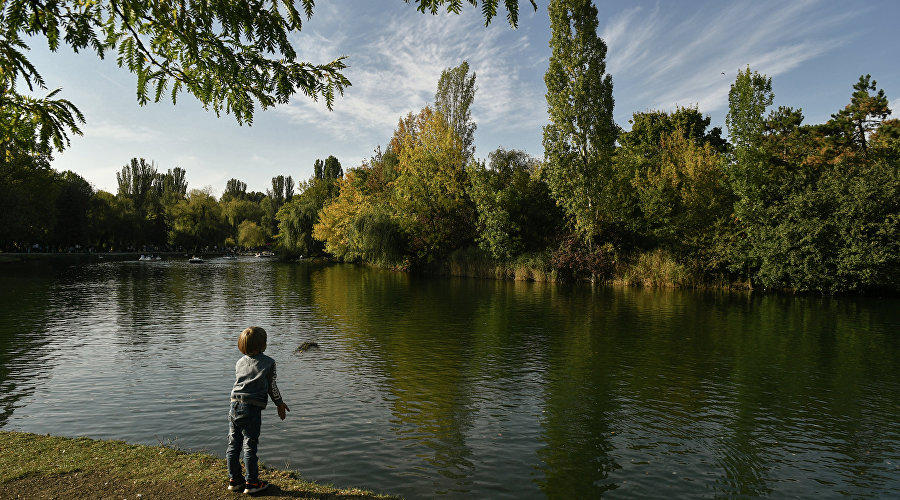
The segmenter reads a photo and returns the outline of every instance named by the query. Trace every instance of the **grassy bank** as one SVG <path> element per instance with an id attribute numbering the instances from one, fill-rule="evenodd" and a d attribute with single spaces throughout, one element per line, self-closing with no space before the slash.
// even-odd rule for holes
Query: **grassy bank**
<path id="1" fill-rule="evenodd" d="M 201 453 L 189 453 L 166 446 L 134 445 L 119 441 L 104 441 L 85 438 L 69 438 L 14 432 L 0 431 L 0 498 L 22 498 L 33 499 L 56 498 L 93 499 L 103 498 L 179 499 L 237 499 L 243 496 L 226 490 L 227 470 L 225 460 Z M 263 468 L 260 477 L 273 485 L 256 496 L 272 498 L 352 499 L 357 500 L 395 498 L 357 489 L 342 489 L 301 480 L 294 472 Z"/>

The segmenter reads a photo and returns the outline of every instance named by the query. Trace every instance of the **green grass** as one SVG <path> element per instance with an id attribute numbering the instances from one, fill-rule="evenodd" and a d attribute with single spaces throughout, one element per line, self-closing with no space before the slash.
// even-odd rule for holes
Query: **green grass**
<path id="1" fill-rule="evenodd" d="M 167 446 L 134 445 L 119 441 L 96 440 L 87 438 L 72 438 L 16 432 L 0 431 L 0 482 L 1 488 L 26 480 L 33 482 L 35 478 L 55 478 L 76 474 L 88 481 L 93 475 L 108 483 L 126 484 L 129 488 L 140 485 L 150 488 L 161 485 L 178 485 L 176 497 L 212 498 L 222 495 L 227 481 L 227 468 L 225 460 L 203 453 L 190 453 Z M 303 480 L 294 472 L 261 467 L 261 478 L 277 486 L 275 497 L 300 498 L 350 498 L 357 499 L 396 498 L 353 488 L 343 489 Z M 51 488 L 58 481 L 37 482 Z M 89 493 L 82 498 L 91 498 Z"/>

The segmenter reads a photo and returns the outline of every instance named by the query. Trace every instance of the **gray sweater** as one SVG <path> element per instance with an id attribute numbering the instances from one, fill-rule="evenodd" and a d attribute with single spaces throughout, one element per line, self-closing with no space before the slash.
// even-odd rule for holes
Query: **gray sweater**
<path id="1" fill-rule="evenodd" d="M 249 404 L 265 408 L 269 396 L 276 405 L 282 404 L 282 399 L 276 383 L 275 360 L 261 353 L 253 356 L 245 355 L 237 361 L 235 368 L 236 380 L 231 395 L 231 401 Z"/>

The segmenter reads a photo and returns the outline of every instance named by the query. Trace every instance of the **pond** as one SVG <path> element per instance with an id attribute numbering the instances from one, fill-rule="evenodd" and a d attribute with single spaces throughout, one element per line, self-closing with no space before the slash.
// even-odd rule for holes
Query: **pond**
<path id="1" fill-rule="evenodd" d="M 770 496 L 900 498 L 900 300 L 894 298 L 835 298 L 581 286 L 422 277 L 349 265 L 322 265 L 247 258 L 191 264 L 184 260 L 56 265 L 41 262 L 0 266 L 0 429 L 166 444 L 225 456 L 229 391 L 233 381 L 239 331 L 254 324 L 270 332 L 267 353 L 278 361 L 278 384 L 292 412 L 280 422 L 271 403 L 264 415 L 259 455 L 266 465 L 296 469 L 306 479 L 416 498 L 697 498 Z M 300 353 L 296 347 L 310 340 L 321 348 Z"/>

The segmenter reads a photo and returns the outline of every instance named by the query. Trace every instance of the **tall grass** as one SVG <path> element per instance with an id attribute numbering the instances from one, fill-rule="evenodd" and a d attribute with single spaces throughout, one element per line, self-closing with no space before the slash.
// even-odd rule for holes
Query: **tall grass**
<path id="1" fill-rule="evenodd" d="M 619 277 L 613 282 L 632 286 L 655 287 L 685 287 L 697 285 L 698 281 L 686 266 L 677 262 L 669 253 L 659 249 L 640 253 L 624 263 L 616 273 Z"/>
<path id="2" fill-rule="evenodd" d="M 494 261 L 488 253 L 477 247 L 468 247 L 466 248 L 457 250 L 450 254 L 446 264 L 447 268 L 446 271 L 449 275 L 454 276 L 485 278 L 494 278 Z"/>
<path id="3" fill-rule="evenodd" d="M 447 271 L 450 275 L 491 279 L 545 282 L 556 282 L 558 277 L 557 271 L 552 268 L 549 252 L 521 255 L 511 261 L 498 261 L 492 258 L 487 252 L 477 247 L 471 247 L 455 251 L 448 258 Z"/>

